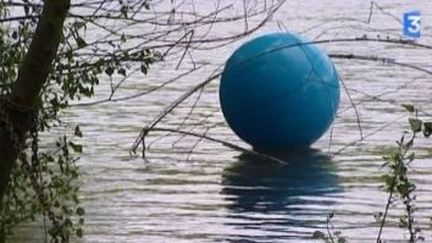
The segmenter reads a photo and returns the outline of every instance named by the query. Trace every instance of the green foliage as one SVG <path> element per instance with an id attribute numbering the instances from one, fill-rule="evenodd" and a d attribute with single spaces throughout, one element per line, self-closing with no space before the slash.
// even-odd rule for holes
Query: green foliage
<path id="1" fill-rule="evenodd" d="M 46 226 L 46 231 L 50 236 L 52 242 L 68 242 L 72 235 L 82 236 L 82 230 L 84 211 L 79 205 L 78 169 L 76 162 L 82 150 L 81 145 L 66 136 L 61 136 L 56 143 L 41 150 L 39 148 L 40 141 L 37 131 L 44 131 L 49 132 L 50 127 L 57 124 L 57 113 L 67 105 L 66 100 L 61 98 L 58 94 L 58 87 L 49 84 L 44 90 L 41 101 L 41 111 L 35 121 L 34 128 L 31 135 L 27 140 L 25 149 L 19 156 L 11 175 L 10 185 L 3 199 L 0 215 L 0 234 L 12 234 L 14 226 L 27 221 L 43 221 Z M 0 95 L 10 94 L 12 82 L 17 79 L 19 66 L 23 59 L 31 40 L 36 23 L 32 18 L 13 25 L 0 25 Z M 71 97 L 75 94 L 69 91 L 78 90 L 82 93 L 90 94 L 79 81 L 73 85 L 61 87 L 64 93 L 71 93 Z M 25 14 L 30 15 L 40 13 L 40 7 L 33 6 L 25 8 Z M 7 17 L 9 12 L 1 0 L 0 7 L 0 17 Z M 77 127 L 73 137 L 83 136 Z M 58 77 L 61 73 L 55 73 L 52 77 Z M 88 77 L 84 84 L 89 79 L 94 81 L 94 77 Z M 59 84 L 65 79 L 60 78 Z M 75 77 L 70 75 L 64 75 L 68 77 Z M 47 141 L 41 144 L 47 145 Z"/>
<path id="2" fill-rule="evenodd" d="M 22 153 L 11 176 L 11 184 L 4 198 L 0 221 L 0 227 L 4 230 L 6 234 L 11 234 L 14 227 L 20 223 L 27 221 L 38 221 L 43 220 L 44 224 L 48 223 L 46 230 L 50 237 L 52 242 L 68 242 L 73 235 L 80 237 L 82 236 L 82 226 L 84 222 L 84 209 L 79 206 L 79 187 L 77 181 L 79 174 L 76 162 L 81 151 L 81 147 L 66 136 L 64 136 L 55 143 L 54 149 L 40 151 L 38 147 L 39 140 L 36 132 L 34 132 L 29 147 L 32 154 Z"/>
<path id="3" fill-rule="evenodd" d="M 50 129 L 61 124 L 59 116 L 60 112 L 69 106 L 69 102 L 94 95 L 94 86 L 98 85 L 104 77 L 111 80 L 114 75 L 127 76 L 134 64 L 141 68 L 141 74 L 146 75 L 151 64 L 156 60 L 160 59 L 160 55 L 147 48 L 139 48 L 123 49 L 123 45 L 127 45 L 128 39 L 124 34 L 119 39 L 115 36 L 108 41 L 86 40 L 87 25 L 95 20 L 90 18 L 73 18 L 66 22 L 63 32 L 64 36 L 47 82 L 41 94 L 39 113 L 35 120 L 32 136 L 28 137 L 25 150 L 21 153 L 11 176 L 11 183 L 3 200 L 0 215 L 0 242 L 2 232 L 9 234 L 13 232 L 13 228 L 23 222 L 30 221 L 43 222 L 46 227 L 46 232 L 52 242 L 68 242 L 72 236 L 82 237 L 85 211 L 80 205 L 79 196 L 79 171 L 76 163 L 84 148 L 76 140 L 83 135 L 78 126 L 74 130 L 72 136 L 61 135 L 54 143 L 47 140 L 40 141 L 38 133 L 43 132 L 46 137 L 54 137 Z M 42 9 L 41 1 L 24 1 L 20 4 L 16 5 L 0 0 L 0 20 L 10 17 L 9 12 L 21 13 L 25 18 L 19 21 L 3 22 L 0 26 L 0 95 L 6 95 L 10 93 L 12 83 L 17 79 L 19 67 L 31 42 L 38 18 L 32 16 L 40 16 Z M 120 4 L 120 10 L 119 21 L 129 16 L 132 8 L 126 1 Z M 144 1 L 145 9 L 149 8 L 148 2 Z M 113 9 L 113 14 L 118 10 Z"/>
<path id="4" fill-rule="evenodd" d="M 382 177 L 383 183 L 384 183 L 383 187 L 389 194 L 388 199 L 384 213 L 376 217 L 380 223 L 380 231 L 377 238 L 377 242 L 381 242 L 381 233 L 385 225 L 390 205 L 400 200 L 404 206 L 404 213 L 399 219 L 399 226 L 407 230 L 409 234 L 409 242 L 417 242 L 425 239 L 420 235 L 421 231 L 420 228 L 415 226 L 415 220 L 414 216 L 416 196 L 412 194 L 415 192 L 416 186 L 414 182 L 409 177 L 409 171 L 410 165 L 415 158 L 415 154 L 412 150 L 417 136 L 422 133 L 425 137 L 429 137 L 431 132 L 430 127 L 431 122 L 425 122 L 419 118 L 417 109 L 412 105 L 403 104 L 402 106 L 413 116 L 407 120 L 410 127 L 410 131 L 405 131 L 404 135 L 396 142 L 397 146 L 394 150 L 384 157 L 385 162 L 382 166 L 388 169 L 386 173 Z"/>
<path id="5" fill-rule="evenodd" d="M 404 213 L 399 219 L 399 227 L 407 230 L 409 234 L 408 242 L 412 243 L 425 240 L 421 233 L 421 229 L 415 225 L 415 221 L 414 214 L 416 210 L 415 204 L 416 198 L 414 194 L 416 187 L 415 183 L 410 179 L 409 174 L 410 165 L 416 158 L 415 154 L 412 150 L 418 134 L 422 134 L 428 138 L 432 133 L 432 122 L 426 122 L 418 117 L 419 110 L 412 105 L 406 104 L 401 106 L 412 115 L 408 120 L 410 131 L 405 131 L 400 139 L 396 142 L 396 148 L 386 149 L 387 154 L 383 158 L 385 162 L 382 166 L 388 170 L 381 177 L 383 184 L 382 188 L 388 193 L 388 199 L 384 211 L 374 215 L 375 219 L 380 225 L 380 227 L 376 242 L 382 242 L 381 235 L 384 228 L 387 222 L 387 216 L 391 205 L 399 201 L 403 203 L 404 207 Z M 342 237 L 340 231 L 335 231 L 331 221 L 333 214 L 330 214 L 327 218 L 327 232 L 315 231 L 313 235 L 313 239 L 319 239 L 327 243 L 342 242 L 347 242 L 346 238 Z"/>
<path id="6" fill-rule="evenodd" d="M 429 137 L 432 133 L 432 122 L 424 122 L 423 125 L 423 134 L 425 137 Z"/>

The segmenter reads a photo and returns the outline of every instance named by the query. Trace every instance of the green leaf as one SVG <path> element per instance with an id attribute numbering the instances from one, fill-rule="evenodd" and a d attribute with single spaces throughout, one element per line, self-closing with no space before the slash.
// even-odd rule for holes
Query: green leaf
<path id="1" fill-rule="evenodd" d="M 83 38 L 79 36 L 77 36 L 76 39 L 77 44 L 79 48 L 83 48 L 87 46 L 87 44 Z"/>
<path id="2" fill-rule="evenodd" d="M 346 238 L 342 237 L 337 239 L 339 240 L 336 242 L 341 243 L 346 243 L 347 242 Z"/>
<path id="3" fill-rule="evenodd" d="M 122 15 L 126 18 L 128 18 L 129 7 L 127 6 L 122 6 L 121 11 Z"/>
<path id="4" fill-rule="evenodd" d="M 318 231 L 318 230 L 314 232 L 312 238 L 315 239 L 324 239 L 326 238 L 324 233 L 322 231 Z"/>
<path id="5" fill-rule="evenodd" d="M 126 76 L 126 70 L 124 68 L 120 68 L 117 72 L 117 73 L 123 75 L 121 76 Z"/>
<path id="6" fill-rule="evenodd" d="M 77 237 L 82 238 L 83 236 L 83 230 L 80 228 L 79 227 L 76 231 L 76 233 Z"/>
<path id="7" fill-rule="evenodd" d="M 405 108 L 408 112 L 413 113 L 415 111 L 415 107 L 413 105 L 407 104 L 402 104 L 401 106 Z"/>
<path id="8" fill-rule="evenodd" d="M 81 131 L 79 126 L 77 125 L 75 128 L 74 134 L 76 135 L 74 136 L 80 137 L 84 136 L 83 135 Z"/>
<path id="9" fill-rule="evenodd" d="M 80 153 L 82 153 L 82 145 L 76 144 L 72 142 L 69 142 L 69 144 L 75 152 Z"/>
<path id="10" fill-rule="evenodd" d="M 420 132 L 422 129 L 422 121 L 418 119 L 412 118 L 410 118 L 409 121 L 412 132 L 417 133 L 415 132 Z"/>
<path id="11" fill-rule="evenodd" d="M 424 128 L 423 133 L 425 137 L 429 137 L 432 133 L 432 122 L 424 122 L 424 125 L 423 123 Z"/>
<path id="12" fill-rule="evenodd" d="M 78 30 L 84 27 L 85 29 L 86 27 L 86 22 L 82 21 L 77 21 L 73 23 L 73 27 L 77 30 Z"/>
<path id="13" fill-rule="evenodd" d="M 386 175 L 382 175 L 381 178 L 381 179 L 387 187 L 391 186 L 394 182 L 394 178 L 392 176 L 385 174 Z"/>
<path id="14" fill-rule="evenodd" d="M 53 227 L 48 230 L 48 234 L 53 237 L 56 235 L 57 235 L 57 229 Z"/>
<path id="15" fill-rule="evenodd" d="M 76 210 L 76 214 L 79 216 L 83 216 L 85 214 L 85 210 L 81 207 L 78 207 Z"/>
<path id="16" fill-rule="evenodd" d="M 141 72 L 145 75 L 147 75 L 148 71 L 148 68 L 146 64 L 144 62 L 141 66 Z"/>
<path id="17" fill-rule="evenodd" d="M 69 227 L 73 225 L 73 223 L 70 218 L 67 218 L 65 219 L 63 224 L 67 227 Z"/>
<path id="18" fill-rule="evenodd" d="M 114 72 L 113 68 L 112 67 L 108 67 L 105 69 L 105 73 L 109 76 L 111 77 Z"/>

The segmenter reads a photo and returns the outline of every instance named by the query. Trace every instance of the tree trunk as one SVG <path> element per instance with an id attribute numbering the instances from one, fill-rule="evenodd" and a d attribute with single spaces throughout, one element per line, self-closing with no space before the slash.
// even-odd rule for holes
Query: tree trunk
<path id="1" fill-rule="evenodd" d="M 33 120 L 40 106 L 40 96 L 41 90 L 46 81 L 50 71 L 52 63 L 55 58 L 59 44 L 62 38 L 63 24 L 70 6 L 70 0 L 45 0 L 42 13 L 28 51 L 22 62 L 17 79 L 13 85 L 11 95 L 0 100 L 0 188 L 0 210 L 1 210 L 4 194 L 9 184 L 10 174 L 19 153 L 20 153 Z M 2 239 L 2 233 L 0 228 L 0 243 Z"/>

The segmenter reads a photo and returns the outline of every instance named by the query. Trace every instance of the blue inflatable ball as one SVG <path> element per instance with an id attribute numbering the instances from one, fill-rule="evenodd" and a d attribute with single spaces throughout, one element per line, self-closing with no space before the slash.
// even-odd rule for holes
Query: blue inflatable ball
<path id="1" fill-rule="evenodd" d="M 239 137 L 259 151 L 282 151 L 308 147 L 322 136 L 332 123 L 338 108 L 340 97 L 339 77 L 335 67 L 328 56 L 316 46 L 295 34 L 287 33 L 273 33 L 256 38 L 244 44 L 234 52 L 227 62 L 222 75 L 219 93 L 222 111 L 226 120 L 231 128 Z"/>

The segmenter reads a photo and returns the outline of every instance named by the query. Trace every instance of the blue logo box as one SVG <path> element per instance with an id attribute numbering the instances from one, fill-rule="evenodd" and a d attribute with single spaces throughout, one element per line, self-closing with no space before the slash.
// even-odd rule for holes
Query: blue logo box
<path id="1" fill-rule="evenodd" d="M 417 39 L 421 37 L 421 15 L 420 11 L 416 10 L 404 13 L 403 18 L 403 35 L 409 38 L 413 38 Z"/>

